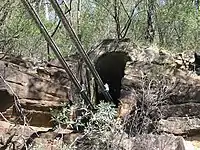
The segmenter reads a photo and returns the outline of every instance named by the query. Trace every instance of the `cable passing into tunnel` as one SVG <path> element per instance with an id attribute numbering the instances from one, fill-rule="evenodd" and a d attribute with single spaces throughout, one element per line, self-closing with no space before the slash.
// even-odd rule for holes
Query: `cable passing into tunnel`
<path id="1" fill-rule="evenodd" d="M 69 22 L 65 16 L 64 13 L 60 7 L 57 1 L 55 0 L 50 0 L 51 3 L 55 11 L 61 20 L 65 28 L 69 34 L 70 37 L 72 41 L 81 55 L 83 59 L 87 65 L 87 66 L 90 70 L 96 80 L 96 81 L 100 88 L 102 92 L 105 97 L 106 100 L 111 102 L 112 100 L 112 98 L 108 91 L 106 89 L 103 82 L 100 77 L 94 66 L 89 58 L 82 45 L 79 39 L 71 26 Z"/>

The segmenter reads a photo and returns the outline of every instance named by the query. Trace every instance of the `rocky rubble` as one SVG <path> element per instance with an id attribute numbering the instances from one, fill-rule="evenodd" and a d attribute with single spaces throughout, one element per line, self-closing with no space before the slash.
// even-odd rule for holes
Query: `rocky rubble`
<path id="1" fill-rule="evenodd" d="M 159 126 L 158 131 L 160 131 L 173 134 L 176 135 L 183 136 L 187 136 L 189 137 L 197 135 L 200 133 L 200 119 L 195 117 L 194 118 L 184 117 L 170 117 L 166 119 L 163 119 L 159 120 L 158 125 Z"/>
<path id="2" fill-rule="evenodd" d="M 129 138 L 125 136 L 120 139 L 122 141 L 118 142 L 117 141 L 115 142 L 120 144 L 119 148 L 121 145 L 121 149 L 130 150 L 130 149 L 133 150 L 195 150 L 195 149 L 191 142 L 186 141 L 180 136 L 175 136 L 171 134 L 167 134 L 159 135 L 147 134 L 149 135 L 143 135 L 137 136 L 133 138 Z"/>
<path id="3" fill-rule="evenodd" d="M 73 131 L 72 130 L 62 129 L 58 129 L 53 131 L 51 128 L 40 127 L 21 125 L 17 125 L 9 123 L 4 121 L 0 121 L 0 148 L 3 149 L 17 149 L 26 150 L 26 147 L 33 147 L 34 143 L 38 143 L 43 147 L 41 148 L 50 149 L 58 149 L 59 145 L 61 146 L 64 143 L 62 142 L 67 143 L 72 142 L 74 141 L 76 137 L 80 136 L 82 134 L 77 133 L 73 133 Z"/>

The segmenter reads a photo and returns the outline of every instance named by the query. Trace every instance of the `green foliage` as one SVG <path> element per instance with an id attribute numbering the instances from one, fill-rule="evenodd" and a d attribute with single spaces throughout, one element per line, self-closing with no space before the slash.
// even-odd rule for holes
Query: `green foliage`
<path id="1" fill-rule="evenodd" d="M 160 29 L 160 33 L 158 34 L 162 34 L 162 39 L 158 39 L 160 40 L 156 42 L 158 42 L 163 46 L 169 49 L 183 51 L 183 50 L 196 48 L 196 46 L 200 44 L 194 39 L 199 37 L 197 37 L 193 36 L 196 35 L 198 28 L 198 24 L 197 26 L 198 21 L 197 19 L 199 14 L 196 14 L 196 12 L 195 7 L 193 3 L 189 1 L 174 1 L 170 2 L 167 2 L 165 6 L 157 8 L 157 25 Z"/>
<path id="2" fill-rule="evenodd" d="M 52 121 L 56 122 L 55 123 L 55 126 L 56 128 L 62 126 L 66 127 L 67 126 L 78 131 L 83 129 L 85 127 L 88 120 L 89 119 L 87 119 L 90 114 L 90 112 L 83 108 L 79 108 L 79 107 L 75 105 L 71 105 L 68 103 L 64 103 L 62 107 L 58 109 L 52 109 L 50 110 L 52 117 Z"/>
<path id="3" fill-rule="evenodd" d="M 97 107 L 97 111 L 94 115 L 93 113 L 91 120 L 90 118 L 90 123 L 94 124 L 98 126 L 98 128 L 100 128 L 106 124 L 111 124 L 112 122 L 116 117 L 117 113 L 115 109 L 113 104 L 112 104 L 101 102 Z"/>
<path id="4" fill-rule="evenodd" d="M 107 38 L 116 38 L 117 33 L 117 23 L 120 31 L 124 34 L 125 30 L 123 30 L 127 25 L 131 16 L 130 25 L 127 34 L 134 42 L 144 44 L 149 44 L 146 38 L 148 23 L 147 11 L 151 11 L 153 29 L 155 30 L 154 43 L 160 46 L 173 51 L 195 50 L 199 50 L 199 34 L 200 30 L 199 23 L 200 18 L 195 5 L 192 1 L 182 0 L 174 1 L 167 1 L 163 4 L 156 0 L 146 1 L 141 0 L 135 1 L 130 1 L 108 0 L 110 1 L 102 0 L 103 1 L 95 0 L 87 0 L 81 2 L 81 9 L 79 13 L 77 10 L 77 1 L 72 1 L 71 11 L 70 14 L 66 14 L 74 29 L 77 33 L 77 28 L 80 27 L 79 34 L 80 34 L 82 43 L 86 50 L 88 50 L 99 40 Z M 47 47 L 46 42 L 35 24 L 22 4 L 20 0 L 4 0 L 0 2 L 0 19 L 3 23 L 0 23 L 0 50 L 5 51 L 9 50 L 13 53 L 33 57 L 44 60 L 47 59 Z M 64 28 L 61 25 L 54 36 L 54 39 L 64 55 L 67 55 L 75 52 L 76 50 Z M 38 13 L 48 30 L 50 34 L 53 33 L 57 25 L 58 19 L 52 20 L 46 20 L 46 7 L 44 3 L 37 6 L 36 0 L 31 3 L 36 9 Z M 48 7 L 49 15 L 54 12 L 50 4 Z M 117 8 L 118 12 L 116 16 L 115 8 Z M 119 22 L 117 22 L 115 17 L 119 18 Z M 80 12 L 80 18 L 76 17 Z M 53 59 L 54 56 L 51 51 L 51 56 Z M 66 6 L 62 5 L 64 11 Z"/>
<path id="5" fill-rule="evenodd" d="M 52 117 L 52 121 L 54 121 L 55 122 L 57 126 L 64 126 L 68 125 L 78 130 L 79 130 L 80 127 L 85 127 L 89 125 L 95 126 L 100 129 L 101 128 L 106 124 L 111 124 L 112 122 L 116 117 L 117 112 L 116 111 L 113 104 L 105 103 L 101 102 L 97 107 L 97 112 L 93 114 L 89 111 L 87 109 L 79 108 L 73 105 L 74 106 L 69 105 L 68 103 L 64 103 L 62 107 L 58 109 L 52 109 L 50 110 Z"/>
<path id="6" fill-rule="evenodd" d="M 101 102 L 97 107 L 97 112 L 94 114 L 92 114 L 90 119 L 84 131 L 86 134 L 83 138 L 80 139 L 78 143 L 74 143 L 77 148 L 80 149 L 114 149 L 117 147 L 113 148 L 112 141 L 115 136 L 118 132 L 117 129 L 119 129 L 119 128 L 116 123 L 116 115 L 117 113 L 115 109 L 112 104 L 106 103 Z"/>
<path id="7" fill-rule="evenodd" d="M 71 120 L 70 119 L 70 111 L 71 113 L 70 109 L 70 105 L 66 103 L 64 103 L 62 107 L 63 108 L 57 109 L 50 109 L 50 110 L 52 117 L 52 121 L 55 121 L 57 124 L 58 125 L 72 124 L 75 123 Z"/>

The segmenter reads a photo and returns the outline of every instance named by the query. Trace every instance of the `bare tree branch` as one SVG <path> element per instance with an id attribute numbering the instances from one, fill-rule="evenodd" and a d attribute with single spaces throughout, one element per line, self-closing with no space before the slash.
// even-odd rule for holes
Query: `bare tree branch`
<path id="1" fill-rule="evenodd" d="M 128 15 L 129 18 L 128 19 L 124 27 L 121 31 L 121 34 L 123 34 L 122 38 L 125 38 L 129 29 L 132 22 L 132 20 L 135 10 L 138 6 L 143 0 L 139 0 L 135 5 L 132 10 L 131 15 Z M 124 35 L 123 33 L 124 31 Z"/>

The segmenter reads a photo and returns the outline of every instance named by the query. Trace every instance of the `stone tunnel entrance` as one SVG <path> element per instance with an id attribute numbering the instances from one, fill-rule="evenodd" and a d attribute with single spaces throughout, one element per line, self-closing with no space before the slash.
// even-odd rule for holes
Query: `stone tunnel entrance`
<path id="1" fill-rule="evenodd" d="M 121 88 L 121 81 L 124 76 L 125 67 L 127 62 L 130 61 L 131 61 L 131 59 L 127 52 L 117 51 L 113 52 L 109 52 L 102 55 L 97 59 L 95 63 L 95 67 L 101 78 L 104 84 L 107 84 L 109 88 L 109 92 L 112 97 L 113 101 L 117 108 L 118 106 Z M 100 103 L 101 100 L 105 100 L 105 98 L 103 94 L 98 87 L 97 83 L 95 83 L 96 102 L 96 104 Z"/>

